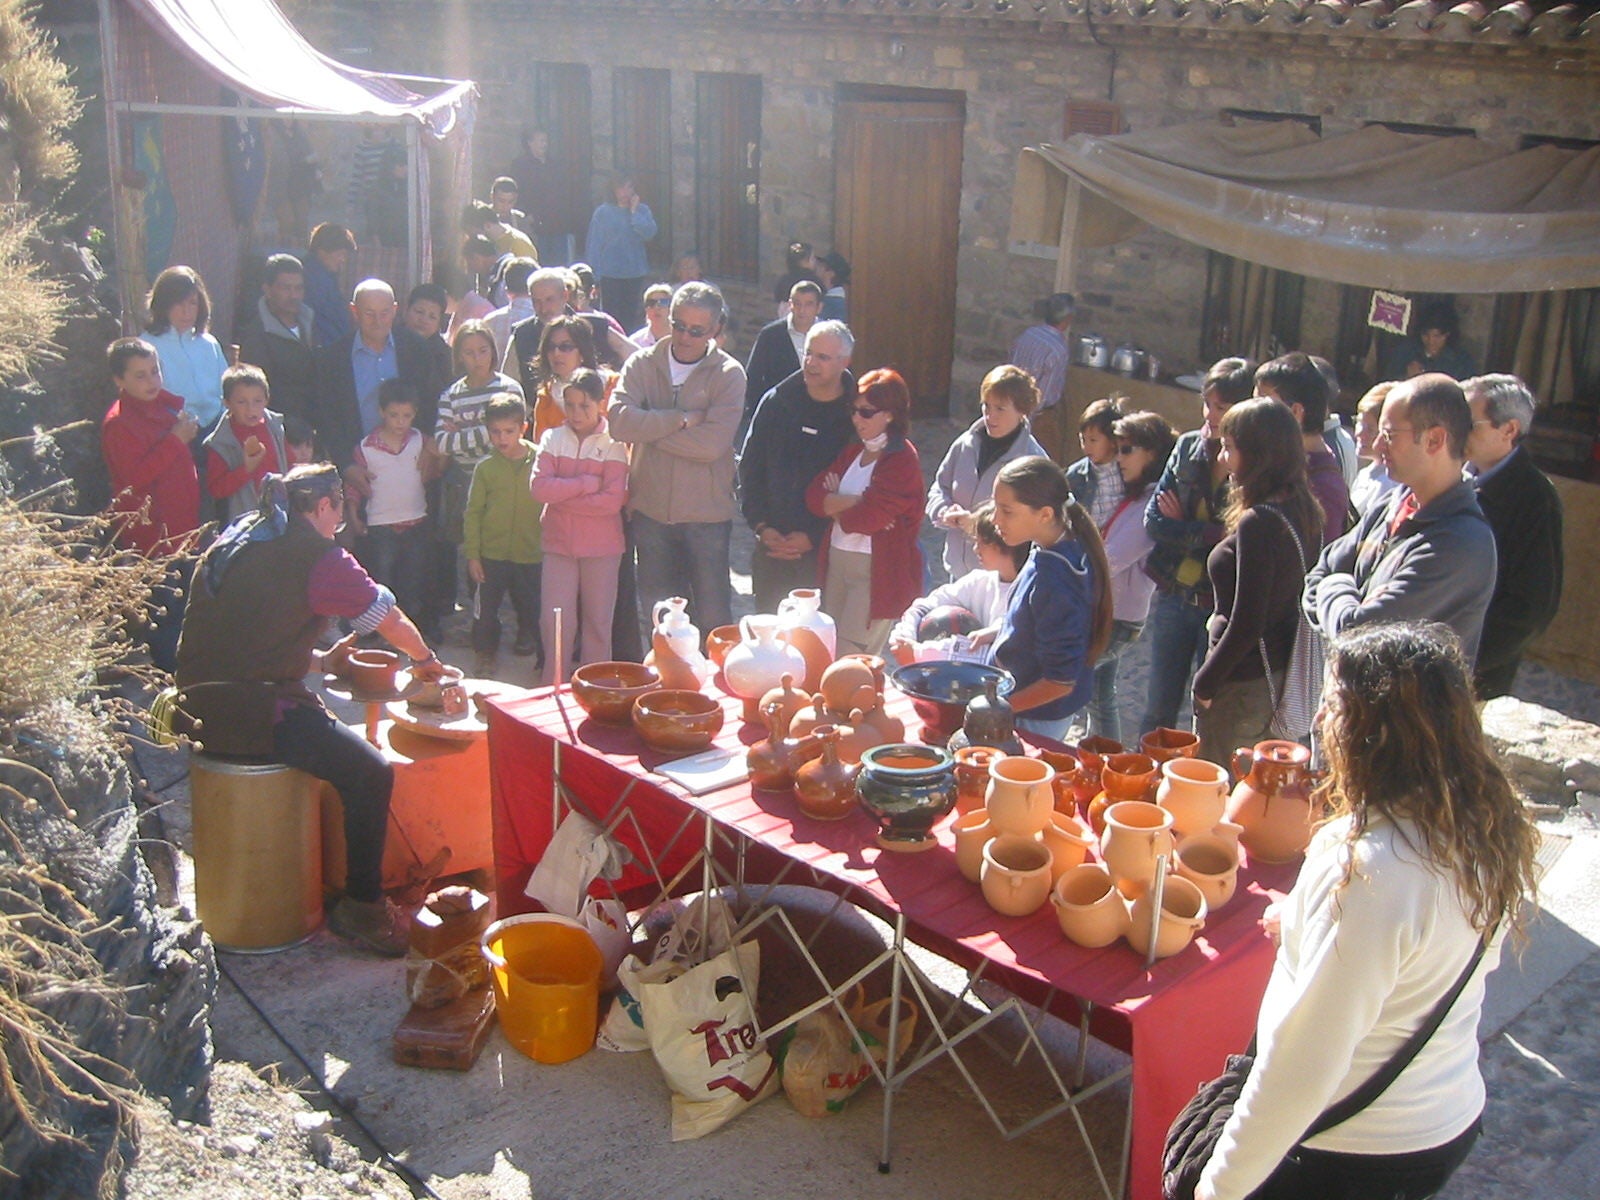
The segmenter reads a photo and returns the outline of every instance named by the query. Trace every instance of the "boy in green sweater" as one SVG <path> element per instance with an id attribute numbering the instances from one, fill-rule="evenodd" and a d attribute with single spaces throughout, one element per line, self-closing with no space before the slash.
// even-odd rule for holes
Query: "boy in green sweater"
<path id="1" fill-rule="evenodd" d="M 537 656 L 536 671 L 544 667 L 539 631 L 540 585 L 540 505 L 532 499 L 530 485 L 536 447 L 523 436 L 528 426 L 524 401 L 510 393 L 491 397 L 482 413 L 492 452 L 474 468 L 464 516 L 464 546 L 469 577 L 477 588 L 471 641 L 476 654 L 475 676 L 492 679 L 501 632 L 499 609 L 508 591 L 517 619 L 517 634 L 513 649 L 518 656 Z"/>

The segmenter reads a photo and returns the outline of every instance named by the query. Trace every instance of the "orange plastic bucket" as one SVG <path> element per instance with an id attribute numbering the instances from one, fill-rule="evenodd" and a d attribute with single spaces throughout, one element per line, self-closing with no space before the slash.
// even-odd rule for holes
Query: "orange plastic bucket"
<path id="1" fill-rule="evenodd" d="M 597 1032 L 599 988 L 603 958 L 592 936 L 576 920 L 553 914 L 524 914 L 497 921 L 486 930 L 481 941 L 482 953 L 491 966 L 500 1023 L 507 1039 L 521 1052 L 539 1063 L 555 1064 L 578 1058 L 593 1046 Z"/>

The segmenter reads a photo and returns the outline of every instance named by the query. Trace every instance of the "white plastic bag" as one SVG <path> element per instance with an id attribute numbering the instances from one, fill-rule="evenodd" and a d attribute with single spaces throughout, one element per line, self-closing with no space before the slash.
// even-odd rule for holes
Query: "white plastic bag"
<path id="1" fill-rule="evenodd" d="M 672 1141 L 689 1140 L 713 1131 L 773 1091 L 778 1084 L 776 1066 L 759 1036 L 754 993 L 758 986 L 760 953 L 758 943 L 749 940 L 666 983 L 641 983 L 638 997 L 652 1051 L 672 1091 Z"/>
<path id="2" fill-rule="evenodd" d="M 575 918 L 594 939 L 603 959 L 601 990 L 609 990 L 617 986 L 619 965 L 628 952 L 631 942 L 628 926 L 628 912 L 621 902 L 611 898 L 602 899 L 591 897 L 586 900 Z"/>
<path id="3" fill-rule="evenodd" d="M 627 942 L 622 947 L 624 954 L 616 969 L 617 991 L 597 1033 L 597 1046 L 615 1052 L 637 1052 L 650 1047 L 638 998 L 641 984 L 669 982 L 709 955 L 720 953 L 730 947 L 735 921 L 725 898 L 715 896 L 692 898 L 674 911 L 671 926 L 659 936 L 648 962 L 626 952 Z M 602 955 L 607 947 L 601 942 Z M 625 914 L 621 926 L 626 929 Z"/>

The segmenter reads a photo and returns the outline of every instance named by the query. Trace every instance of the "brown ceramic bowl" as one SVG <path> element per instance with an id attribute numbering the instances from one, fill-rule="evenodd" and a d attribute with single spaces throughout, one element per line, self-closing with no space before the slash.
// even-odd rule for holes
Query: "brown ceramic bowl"
<path id="1" fill-rule="evenodd" d="M 359 649 L 351 652 L 348 659 L 350 679 L 356 691 L 370 695 L 386 695 L 395 691 L 395 677 L 400 665 L 400 656 L 396 653 L 379 649 Z"/>
<path id="2" fill-rule="evenodd" d="M 587 664 L 576 669 L 571 678 L 572 691 L 580 706 L 595 720 L 605 724 L 626 725 L 632 723 L 634 702 L 639 696 L 660 689 L 661 678 L 654 669 L 638 663 L 622 661 L 607 661 Z"/>
<path id="3" fill-rule="evenodd" d="M 706 749 L 723 727 L 724 715 L 720 702 L 700 692 L 685 690 L 664 689 L 645 693 L 633 701 L 632 723 L 642 738 L 651 748 L 665 752 L 690 753 Z"/>
<path id="4" fill-rule="evenodd" d="M 742 641 L 739 626 L 730 624 L 713 628 L 706 636 L 705 651 L 718 670 L 722 669 L 723 662 L 728 652 Z"/>

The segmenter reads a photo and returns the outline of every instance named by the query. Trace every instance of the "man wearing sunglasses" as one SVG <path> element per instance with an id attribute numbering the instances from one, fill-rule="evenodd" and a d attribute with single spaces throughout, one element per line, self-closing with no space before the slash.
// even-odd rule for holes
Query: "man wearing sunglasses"
<path id="1" fill-rule="evenodd" d="M 704 630 L 731 623 L 730 537 L 734 503 L 734 441 L 742 414 L 746 379 L 743 367 L 715 343 L 727 315 L 722 294 L 713 284 L 697 281 L 682 285 L 671 300 L 671 336 L 628 359 L 606 415 L 610 434 L 633 447 L 629 483 L 630 529 L 636 549 L 638 596 L 646 615 L 661 600 L 674 595 L 690 598 L 692 618 Z"/>

